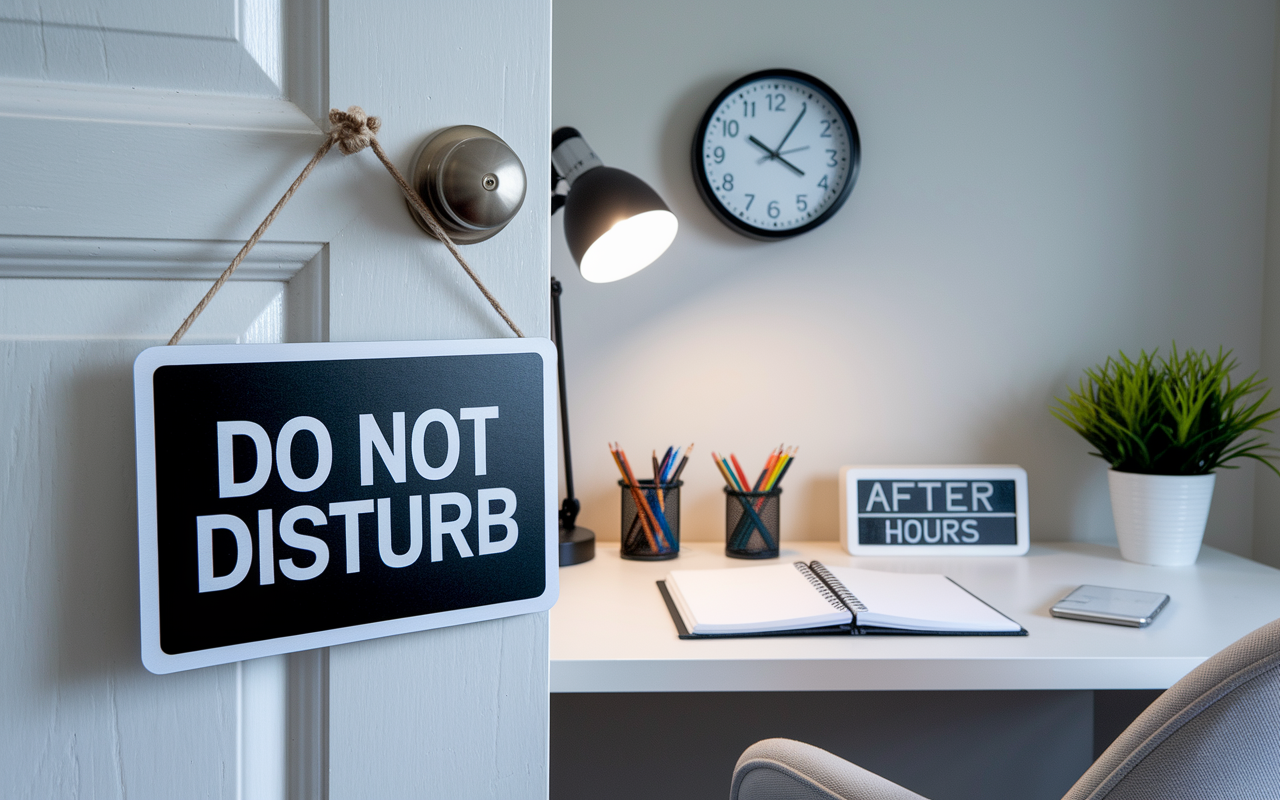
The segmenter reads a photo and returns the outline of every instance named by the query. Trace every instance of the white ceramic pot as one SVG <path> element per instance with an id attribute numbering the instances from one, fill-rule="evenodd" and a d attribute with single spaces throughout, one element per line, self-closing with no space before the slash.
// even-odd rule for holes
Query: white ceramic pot
<path id="1" fill-rule="evenodd" d="M 1121 554 L 1126 560 L 1158 566 L 1179 566 L 1192 564 L 1196 561 L 1206 526 L 1216 474 L 1184 476 L 1141 474 L 1112 470 L 1108 473 L 1113 514 Z"/>

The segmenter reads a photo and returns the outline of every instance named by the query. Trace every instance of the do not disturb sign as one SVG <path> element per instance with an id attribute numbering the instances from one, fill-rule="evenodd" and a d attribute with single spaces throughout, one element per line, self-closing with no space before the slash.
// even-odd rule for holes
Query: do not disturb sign
<path id="1" fill-rule="evenodd" d="M 548 609 L 558 596 L 557 559 L 554 540 L 556 479 L 554 349 L 546 339 L 465 341 L 162 347 L 146 350 L 135 363 L 142 647 L 143 662 L 151 672 L 162 673 Z"/>

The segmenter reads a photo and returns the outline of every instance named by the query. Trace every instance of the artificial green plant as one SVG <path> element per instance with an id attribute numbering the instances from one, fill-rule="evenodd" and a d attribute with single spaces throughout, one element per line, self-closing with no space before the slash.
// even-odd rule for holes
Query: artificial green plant
<path id="1" fill-rule="evenodd" d="M 1279 476 L 1272 452 L 1258 434 L 1271 432 L 1263 426 L 1280 414 L 1280 409 L 1261 410 L 1270 393 L 1256 373 L 1236 384 L 1230 378 L 1238 362 L 1220 348 L 1217 355 L 1191 349 L 1179 352 L 1175 342 L 1167 359 L 1144 351 L 1134 360 L 1121 352 L 1118 359 L 1109 356 L 1103 364 L 1086 370 L 1077 390 L 1068 387 L 1068 399 L 1057 398 L 1052 413 L 1097 449 L 1092 455 L 1100 456 L 1117 471 L 1166 475 L 1205 475 L 1219 468 L 1236 468 L 1225 462 L 1248 457 L 1264 464 Z"/>

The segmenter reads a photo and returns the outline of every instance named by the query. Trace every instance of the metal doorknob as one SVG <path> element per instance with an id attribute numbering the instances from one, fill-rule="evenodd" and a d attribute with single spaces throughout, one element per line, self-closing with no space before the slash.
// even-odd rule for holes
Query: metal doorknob
<path id="1" fill-rule="evenodd" d="M 507 143 L 494 133 L 478 126 L 460 125 L 440 130 L 422 143 L 414 159 L 410 180 L 447 233 L 458 244 L 478 243 L 496 235 L 514 218 L 522 205 L 527 186 L 526 175 L 521 161 Z M 411 204 L 408 209 L 423 230 L 431 234 L 418 211 Z"/>

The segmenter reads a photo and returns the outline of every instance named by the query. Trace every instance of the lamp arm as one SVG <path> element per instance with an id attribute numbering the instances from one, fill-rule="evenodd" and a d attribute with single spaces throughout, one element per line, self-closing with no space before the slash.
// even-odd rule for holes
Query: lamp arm
<path id="1" fill-rule="evenodd" d="M 552 188 L 551 201 L 551 214 L 552 216 L 561 209 L 565 205 L 567 198 L 567 194 L 560 194 L 555 191 L 559 184 L 564 179 L 552 163 L 551 172 L 551 184 Z M 553 278 L 553 287 L 557 285 Z"/>
<path id="2" fill-rule="evenodd" d="M 559 400 L 566 484 L 566 495 L 559 512 L 559 521 L 564 530 L 572 530 L 576 525 L 576 520 L 580 511 L 580 504 L 575 495 L 574 488 L 570 443 L 569 418 L 567 409 L 565 372 L 560 303 L 562 287 L 558 280 L 552 276 L 550 286 L 552 306 L 553 337 L 557 350 L 557 362 L 559 386 Z"/>

